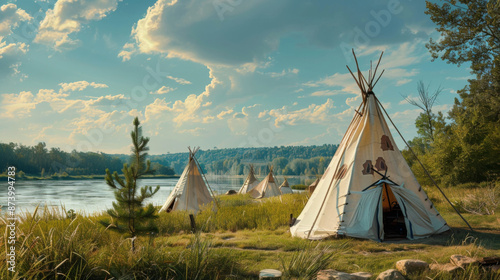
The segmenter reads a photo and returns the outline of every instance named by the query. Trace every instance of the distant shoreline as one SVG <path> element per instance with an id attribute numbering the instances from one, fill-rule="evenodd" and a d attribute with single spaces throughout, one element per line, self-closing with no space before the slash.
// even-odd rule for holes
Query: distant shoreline
<path id="1" fill-rule="evenodd" d="M 103 180 L 105 179 L 105 175 L 70 175 L 66 176 L 50 176 L 46 177 L 30 176 L 23 176 L 22 178 L 16 177 L 16 180 L 21 181 L 26 181 L 49 180 Z M 142 179 L 165 179 L 180 178 L 180 175 L 146 175 L 142 177 L 144 178 Z M 0 178 L 2 179 L 6 179 L 7 177 L 6 175 L 2 174 L 0 174 Z"/>

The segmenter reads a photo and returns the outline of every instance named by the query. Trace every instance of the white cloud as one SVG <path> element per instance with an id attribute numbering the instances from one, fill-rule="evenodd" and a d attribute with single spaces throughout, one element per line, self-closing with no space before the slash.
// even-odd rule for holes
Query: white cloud
<path id="1" fill-rule="evenodd" d="M 137 53 L 137 49 L 136 49 L 134 44 L 128 43 L 126 43 L 118 55 L 118 57 L 122 57 L 122 61 L 126 61 L 130 60 L 132 55 L 136 53 Z"/>
<path id="2" fill-rule="evenodd" d="M 242 71 L 253 72 L 258 65 L 267 60 L 269 54 L 278 49 L 281 39 L 291 33 L 303 34 L 309 44 L 329 48 L 338 47 L 342 40 L 350 41 L 351 35 L 345 26 L 361 27 L 374 17 L 370 12 L 387 8 L 386 3 L 374 3 L 371 8 L 361 11 L 354 5 L 343 2 L 334 2 L 321 5 L 317 5 L 306 2 L 272 1 L 259 0 L 240 2 L 236 5 L 224 4 L 230 9 L 213 8 L 222 2 L 187 0 L 183 1 L 171 0 L 158 0 L 136 24 L 132 29 L 131 38 L 135 47 L 126 49 L 123 58 L 128 57 L 129 52 L 152 54 L 163 54 L 169 57 L 176 57 L 212 66 L 233 66 Z M 371 38 L 369 46 L 378 46 L 401 42 L 416 35 L 402 32 L 409 29 L 406 25 L 429 25 L 421 22 L 414 12 L 416 5 L 420 9 L 426 9 L 422 3 L 405 3 L 405 8 L 402 13 L 393 16 L 390 25 L 384 27 L 378 36 Z M 224 38 L 231 38 L 230 42 Z M 343 34 L 348 36 L 342 38 Z"/>
<path id="3" fill-rule="evenodd" d="M 7 36 L 11 34 L 13 29 L 18 27 L 20 22 L 28 21 L 33 18 L 27 13 L 23 9 L 17 8 L 16 4 L 11 3 L 0 6 L 0 38 Z"/>
<path id="4" fill-rule="evenodd" d="M 153 119 L 157 119 L 161 115 L 163 111 L 171 111 L 171 109 L 169 106 L 170 102 L 166 103 L 165 99 L 156 98 L 153 103 L 150 104 L 146 106 L 145 110 L 145 114 L 146 122 L 148 122 Z"/>
<path id="5" fill-rule="evenodd" d="M 112 11 L 116 10 L 117 4 L 117 0 L 88 0 L 84 1 L 62 0 L 58 0 L 55 4 L 53 9 L 47 10 L 45 17 L 40 23 L 39 29 L 34 42 L 46 45 L 58 51 L 75 48 L 79 43 L 78 39 L 69 38 L 71 34 L 79 32 L 82 28 L 84 24 L 94 21 L 100 20 Z"/>
<path id="6" fill-rule="evenodd" d="M 311 92 L 311 96 L 330 96 L 335 95 L 344 94 L 346 93 L 340 90 L 319 90 L 321 91 L 316 91 L 312 93 Z"/>
<path id="7" fill-rule="evenodd" d="M 203 122 L 205 116 L 200 116 L 198 111 L 208 102 L 204 99 L 210 96 L 210 91 L 214 89 L 219 82 L 213 74 L 213 70 L 210 68 L 210 73 L 211 83 L 206 86 L 204 92 L 198 95 L 192 94 L 188 95 L 185 100 L 177 100 L 174 102 L 166 102 L 165 99 L 155 99 L 154 103 L 147 105 L 145 111 L 146 122 L 147 121 L 160 118 L 163 114 L 167 112 L 173 116 L 172 120 L 176 125 L 178 127 L 187 122 Z M 160 125 L 161 122 L 157 124 Z"/>
<path id="8" fill-rule="evenodd" d="M 12 35 L 14 29 L 19 27 L 20 23 L 32 20 L 32 17 L 22 9 L 18 8 L 16 4 L 10 3 L 0 6 L 0 73 L 10 73 L 14 76 L 19 76 L 21 81 L 28 77 L 19 70 L 21 65 L 20 56 L 24 55 L 29 51 L 29 46 L 26 42 L 9 41 L 9 36 Z"/>
<path id="9" fill-rule="evenodd" d="M 152 94 L 157 94 L 159 95 L 168 93 L 175 90 L 175 88 L 168 87 L 166 86 L 162 86 L 162 87 L 155 91 L 149 92 Z"/>
<path id="10" fill-rule="evenodd" d="M 230 114 L 234 112 L 233 109 L 229 109 L 225 111 L 221 111 L 218 115 L 217 113 L 217 118 L 219 119 L 223 119 L 224 117 L 225 116 Z"/>
<path id="11" fill-rule="evenodd" d="M 425 45 L 426 41 L 419 39 L 415 39 L 415 40 L 403 43 L 398 45 L 396 49 L 385 52 L 379 67 L 379 69 L 393 69 L 398 68 L 405 67 L 419 63 L 423 59 L 428 58 L 428 53 L 425 48 L 420 47 Z"/>
<path id="12" fill-rule="evenodd" d="M 317 81 L 310 81 L 302 85 L 312 87 L 318 87 L 322 86 L 331 87 L 339 87 L 340 89 L 333 92 L 328 90 L 321 91 L 317 91 L 316 96 L 327 95 L 331 95 L 344 93 L 359 94 L 359 89 L 350 73 L 339 74 L 341 73 L 336 73 L 332 75 L 321 79 Z"/>
<path id="13" fill-rule="evenodd" d="M 400 79 L 402 80 L 398 80 L 396 83 L 396 86 L 400 86 L 408 83 L 412 81 L 412 79 Z"/>
<path id="14" fill-rule="evenodd" d="M 329 111 L 333 106 L 333 102 L 330 98 L 325 103 L 320 105 L 312 104 L 305 108 L 293 111 L 288 112 L 285 106 L 279 109 L 274 109 L 267 111 L 262 112 L 259 114 L 259 118 L 269 115 L 275 119 L 274 123 L 276 127 L 280 127 L 283 124 L 292 125 L 296 125 L 300 121 L 307 121 L 311 123 L 319 123 L 328 119 L 329 115 Z"/>
<path id="15" fill-rule="evenodd" d="M 19 117 L 21 118 L 29 115 L 30 111 L 35 108 L 36 104 L 34 97 L 32 93 L 28 91 L 23 91 L 18 94 L 2 94 L 2 111 L 1 116 L 6 118 L 10 118 Z"/>
<path id="16" fill-rule="evenodd" d="M 191 84 L 191 82 L 182 78 L 179 78 L 171 76 L 169 76 L 165 77 L 174 81 L 179 84 L 184 85 Z"/>
<path id="17" fill-rule="evenodd" d="M 79 81 L 75 82 L 67 83 L 62 83 L 58 84 L 61 86 L 60 92 L 77 91 L 81 91 L 85 89 L 90 86 L 90 87 L 97 88 L 107 88 L 109 87 L 105 84 L 92 82 L 90 83 L 87 81 Z"/>
<path id="18" fill-rule="evenodd" d="M 283 77 L 290 74 L 296 75 L 299 73 L 299 69 L 295 68 L 290 69 L 290 68 L 286 70 L 284 69 L 283 68 L 282 72 L 269 72 L 264 74 L 266 74 L 273 78 L 276 78 Z"/>
<path id="19" fill-rule="evenodd" d="M 12 56 L 12 57 L 16 56 L 20 54 L 25 54 L 29 51 L 28 50 L 29 45 L 28 45 L 24 43 L 11 43 L 7 44 L 6 42 L 0 40 L 0 59 L 4 58 L 4 56 Z"/>

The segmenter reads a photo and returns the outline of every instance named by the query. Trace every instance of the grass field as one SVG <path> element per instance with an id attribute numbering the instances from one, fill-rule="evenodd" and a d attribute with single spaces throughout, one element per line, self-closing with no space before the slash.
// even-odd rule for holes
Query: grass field
<path id="1" fill-rule="evenodd" d="M 136 241 L 137 251 L 130 252 L 130 241 L 126 236 L 104 227 L 99 221 L 109 221 L 107 214 L 85 215 L 78 213 L 74 215 L 68 214 L 65 209 L 38 209 L 33 213 L 23 213 L 17 226 L 16 259 L 15 274 L 7 270 L 8 232 L 5 213 L 2 219 L 0 230 L 3 234 L 0 240 L 0 279 L 257 279 L 259 270 L 267 268 L 279 269 L 285 273 L 285 279 L 311 279 L 319 269 L 330 268 L 350 273 L 361 271 L 373 273 L 375 278 L 378 273 L 394 267 L 396 261 L 408 258 L 417 258 L 428 262 L 447 263 L 451 255 L 458 254 L 475 257 L 500 256 L 500 218 L 498 211 L 499 187 L 467 185 L 444 190 L 476 231 L 469 231 L 464 223 L 435 189 L 425 189 L 452 230 L 447 233 L 415 241 L 404 240 L 378 243 L 373 241 L 347 238 L 310 241 L 291 237 L 288 226 L 289 215 L 298 216 L 308 199 L 306 193 L 287 195 L 260 201 L 253 200 L 247 196 L 218 196 L 220 208 L 215 214 L 209 206 L 195 217 L 199 233 L 192 234 L 187 213 L 162 213 L 155 222 L 159 231 L 139 236 Z M 407 279 L 500 279 L 500 274 L 487 273 L 478 268 L 471 268 L 454 277 L 430 271 Z M 490 211 L 489 215 L 470 214 L 474 211 Z"/>

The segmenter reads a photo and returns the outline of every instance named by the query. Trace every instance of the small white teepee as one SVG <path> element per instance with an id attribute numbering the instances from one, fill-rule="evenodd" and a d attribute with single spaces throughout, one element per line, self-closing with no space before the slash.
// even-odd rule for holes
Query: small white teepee
<path id="1" fill-rule="evenodd" d="M 200 210 L 203 205 L 211 203 L 213 199 L 210 193 L 209 188 L 204 180 L 196 159 L 195 154 L 199 148 L 192 150 L 189 148 L 189 161 L 177 183 L 159 212 L 165 211 L 168 212 L 179 210 L 185 210 L 196 213 Z"/>
<path id="2" fill-rule="evenodd" d="M 254 174 L 254 169 L 253 165 L 250 165 L 250 171 L 244 183 L 240 189 L 239 188 L 238 194 L 245 194 L 251 190 L 256 186 L 259 184 L 259 183 Z"/>
<path id="3" fill-rule="evenodd" d="M 318 184 L 320 179 L 318 177 L 315 181 L 308 186 L 308 190 L 309 194 L 312 194 L 316 188 Z"/>
<path id="4" fill-rule="evenodd" d="M 266 198 L 276 196 L 278 196 L 282 194 L 279 188 L 273 175 L 272 168 L 273 167 L 270 167 L 270 171 L 269 173 L 264 180 L 262 180 L 259 184 L 249 191 L 251 197 L 257 199 L 262 198 Z"/>
<path id="5" fill-rule="evenodd" d="M 363 101 L 354 116 L 335 154 L 303 210 L 290 230 L 293 236 L 311 239 L 321 239 L 330 236 L 349 236 L 377 240 L 383 240 L 390 237 L 405 237 L 409 239 L 416 239 L 447 231 L 449 228 L 417 181 L 410 168 L 403 157 L 392 136 L 383 114 L 383 107 L 373 92 L 374 82 L 377 68 L 365 79 L 358 68 L 358 78 L 353 76 L 361 90 Z"/>
<path id="6" fill-rule="evenodd" d="M 286 194 L 293 193 L 293 191 L 289 185 L 289 184 L 286 178 L 284 178 L 284 182 L 281 184 L 280 188 L 279 188 L 282 194 Z"/>

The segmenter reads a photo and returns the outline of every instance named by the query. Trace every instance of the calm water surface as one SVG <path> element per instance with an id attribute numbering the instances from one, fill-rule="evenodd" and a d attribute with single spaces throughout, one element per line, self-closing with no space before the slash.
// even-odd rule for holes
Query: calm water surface
<path id="1" fill-rule="evenodd" d="M 16 208 L 18 213 L 24 211 L 33 211 L 37 205 L 43 206 L 58 207 L 62 205 L 68 210 L 73 209 L 78 212 L 92 213 L 105 210 L 112 207 L 112 201 L 115 201 L 113 190 L 107 185 L 103 179 L 97 180 L 51 180 L 29 181 L 17 180 L 15 185 L 16 189 Z M 139 186 L 160 186 L 160 191 L 147 201 L 147 202 L 160 207 L 165 201 L 177 182 L 177 178 L 172 179 L 144 179 L 140 181 Z M 238 176 L 208 175 L 207 179 L 213 191 L 217 194 L 223 194 L 229 190 L 238 190 L 246 177 Z M 288 179 L 290 185 L 306 182 L 313 180 L 307 177 L 293 177 Z M 7 191 L 0 192 L 0 205 L 2 205 L 2 210 L 6 212 L 7 198 Z M 277 178 L 279 185 L 283 181 L 283 177 L 279 176 Z M 264 178 L 264 176 L 256 176 L 259 180 Z"/>

